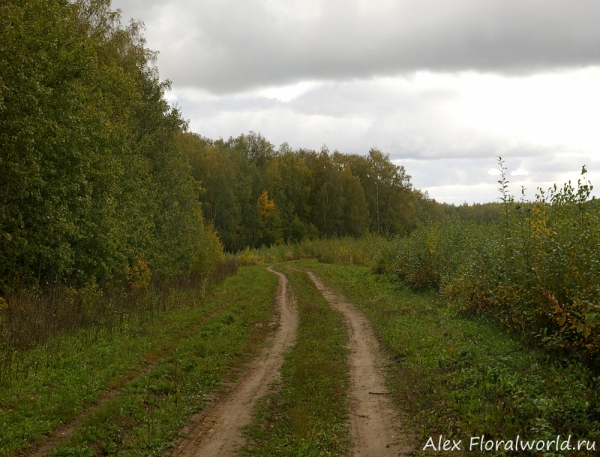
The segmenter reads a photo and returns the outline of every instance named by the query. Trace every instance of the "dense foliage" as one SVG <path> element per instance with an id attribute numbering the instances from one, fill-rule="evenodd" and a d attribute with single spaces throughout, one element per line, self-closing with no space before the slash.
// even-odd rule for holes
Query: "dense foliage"
<path id="1" fill-rule="evenodd" d="M 170 277 L 189 271 L 205 272 L 221 258 L 221 241 L 228 251 L 321 238 L 358 237 L 366 233 L 383 235 L 411 233 L 424 219 L 439 220 L 444 214 L 457 213 L 466 218 L 488 219 L 496 214 L 487 206 L 476 208 L 441 205 L 413 187 L 405 168 L 392 163 L 387 155 L 374 148 L 365 156 L 327 151 L 293 150 L 285 143 L 277 149 L 259 134 L 252 133 L 216 142 L 185 131 L 187 126 L 178 110 L 168 105 L 164 95 L 170 83 L 160 82 L 154 62 L 156 54 L 146 48 L 139 21 L 123 26 L 118 12 L 111 11 L 110 0 L 8 0 L 0 5 L 0 161 L 0 297 L 20 289 L 59 283 L 80 287 L 126 280 L 134 289 L 147 285 L 153 274 Z"/>
<path id="2" fill-rule="evenodd" d="M 408 237 L 396 239 L 380 258 L 378 265 L 380 271 L 396 274 L 402 283 L 414 289 L 439 289 L 445 297 L 462 301 L 463 310 L 491 315 L 509 329 L 521 333 L 525 338 L 559 350 L 580 355 L 587 362 L 594 363 L 600 350 L 600 288 L 598 281 L 600 270 L 600 207 L 595 199 L 590 197 L 592 188 L 584 167 L 581 178 L 575 186 L 569 182 L 562 187 L 555 186 L 547 191 L 540 190 L 534 201 L 517 200 L 509 194 L 504 172 L 500 181 L 503 207 L 501 221 L 482 225 L 454 218 L 442 223 L 423 225 Z"/>
<path id="3" fill-rule="evenodd" d="M 152 271 L 171 276 L 183 271 L 204 270 L 220 257 L 220 244 L 211 229 L 205 227 L 198 199 L 200 188 L 191 175 L 189 165 L 176 139 L 186 126 L 178 111 L 169 106 L 164 97 L 169 83 L 161 83 L 153 63 L 155 55 L 144 46 L 140 23 L 121 24 L 119 14 L 110 10 L 110 0 L 79 0 L 72 2 L 61 0 L 7 0 L 0 5 L 0 184 L 0 295 L 31 284 L 63 282 L 76 285 L 129 278 L 134 283 Z"/>
<path id="4" fill-rule="evenodd" d="M 301 149 L 293 150 L 285 143 L 277 150 L 262 135 L 251 133 L 227 140 L 211 140 L 192 133 L 181 134 L 180 140 L 193 168 L 195 177 L 206 190 L 202 198 L 204 217 L 213 223 L 228 250 L 237 251 L 246 247 L 256 247 L 326 237 L 360 236 L 367 232 L 379 234 L 408 234 L 426 217 L 433 206 L 443 215 L 445 209 L 420 191 L 413 189 L 404 167 L 393 164 L 387 155 L 374 148 L 366 156 L 331 152 L 325 147 L 320 151 Z"/>

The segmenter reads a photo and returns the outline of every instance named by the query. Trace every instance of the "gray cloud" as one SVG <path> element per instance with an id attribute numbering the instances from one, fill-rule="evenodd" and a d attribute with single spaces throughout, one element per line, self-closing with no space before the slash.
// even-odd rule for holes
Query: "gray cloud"
<path id="1" fill-rule="evenodd" d="M 596 0 L 379 0 L 185 0 L 166 3 L 157 1 L 117 0 L 113 6 L 124 9 L 124 16 L 135 16 L 146 22 L 149 45 L 161 51 L 159 62 L 162 74 L 177 85 L 199 87 L 218 93 L 240 92 L 250 88 L 291 83 L 305 79 L 335 80 L 397 74 L 425 70 L 449 72 L 470 70 L 511 74 L 523 74 L 554 68 L 585 66 L 600 63 L 600 28 L 596 25 L 600 12 L 600 3 Z"/>
<path id="2" fill-rule="evenodd" d="M 371 147 L 378 147 L 407 168 L 415 186 L 429 191 L 434 198 L 451 203 L 494 201 L 498 199 L 497 178 L 487 172 L 496 166 L 497 155 L 504 157 L 509 168 L 512 193 L 519 194 L 521 185 L 527 187 L 530 199 L 537 188 L 577 178 L 582 164 L 588 164 L 592 181 L 600 181 L 600 160 L 597 130 L 600 70 L 586 66 L 600 64 L 600 29 L 596 24 L 600 11 L 598 0 L 275 0 L 115 0 L 113 7 L 122 8 L 125 21 L 131 16 L 146 22 L 148 46 L 161 52 L 158 61 L 161 77 L 173 80 L 171 99 L 179 104 L 193 131 L 211 138 L 235 136 L 254 129 L 276 145 L 287 142 L 294 148 L 319 149 L 323 144 L 343 152 L 366 154 Z M 298 82 L 311 85 L 290 96 L 275 98 L 272 90 Z"/>
<path id="3" fill-rule="evenodd" d="M 496 157 L 483 157 L 479 159 L 398 160 L 396 163 L 404 166 L 412 177 L 412 181 L 415 187 L 426 191 L 436 200 L 454 204 L 471 203 L 478 203 L 498 201 L 501 196 L 498 181 L 501 177 L 487 173 L 490 169 L 499 170 Z M 557 157 L 550 154 L 542 160 L 538 158 L 521 159 L 517 157 L 510 157 L 505 160 L 509 191 L 517 199 L 521 198 L 521 186 L 525 187 L 525 197 L 532 201 L 540 188 L 546 191 L 556 183 L 560 185 L 570 178 L 574 184 L 580 176 L 581 165 L 586 164 L 593 169 L 598 169 L 599 161 L 591 158 L 578 158 Z M 592 173 L 589 178 L 596 183 L 600 177 L 600 173 Z M 514 173 L 518 170 L 525 171 L 526 175 Z"/>
<path id="4" fill-rule="evenodd" d="M 493 163 L 498 155 L 505 157 L 536 157 L 565 150 L 557 146 L 543 147 L 522 142 L 508 144 L 505 138 L 459 123 L 442 108 L 445 103 L 453 101 L 458 96 L 455 90 L 437 87 L 429 88 L 416 87 L 407 80 L 387 79 L 355 81 L 320 85 L 287 102 L 254 95 L 212 97 L 175 88 L 175 94 L 185 116 L 191 118 L 191 129 L 212 138 L 234 136 L 250 130 L 259 131 L 277 146 L 286 140 L 294 148 L 304 147 L 318 150 L 325 142 L 332 150 L 337 149 L 343 152 L 365 154 L 373 146 L 391 154 L 392 159 L 442 159 L 489 158 Z"/>
<path id="5" fill-rule="evenodd" d="M 567 175 L 575 179 L 584 163 L 591 170 L 600 170 L 600 162 L 593 151 L 580 152 L 566 144 L 539 145 L 524 138 L 518 140 L 479 129 L 476 125 L 461 124 L 453 118 L 452 113 L 444 110 L 445 103 L 454 101 L 456 93 L 444 86 L 426 89 L 401 79 L 375 81 L 371 80 L 320 85 L 287 102 L 254 95 L 211 96 L 189 90 L 175 89 L 174 94 L 185 115 L 191 119 L 191 130 L 212 138 L 235 136 L 250 130 L 258 131 L 277 146 L 286 141 L 291 147 L 318 149 L 325 143 L 331 150 L 365 155 L 371 147 L 376 147 L 387 153 L 398 163 L 405 166 L 416 188 L 427 190 L 435 199 L 452 203 L 497 201 L 497 176 L 487 174 L 489 170 L 497 168 L 497 157 L 502 156 L 506 161 L 512 193 L 519 195 L 521 184 L 528 189 L 528 197 L 533 198 L 537 187 L 548 188 L 553 182 L 562 183 Z"/>
<path id="6" fill-rule="evenodd" d="M 399 88 L 395 91 L 393 81 L 355 81 L 350 83 L 328 84 L 308 91 L 297 98 L 287 102 L 256 96 L 232 96 L 208 97 L 175 89 L 175 95 L 186 116 L 191 118 L 191 130 L 212 138 L 235 136 L 250 130 L 258 131 L 276 145 L 287 141 L 292 147 L 318 149 L 325 143 L 331 149 L 351 153 L 366 154 L 370 148 L 376 147 L 390 154 L 393 159 L 433 160 L 448 159 L 483 159 L 494 165 L 496 156 L 526 158 L 533 158 L 565 151 L 557 146 L 538 146 L 524 141 L 507 143 L 505 138 L 480 130 L 474 126 L 459 123 L 439 106 L 456 96 L 452 91 L 439 89 L 421 90 L 395 81 Z"/>

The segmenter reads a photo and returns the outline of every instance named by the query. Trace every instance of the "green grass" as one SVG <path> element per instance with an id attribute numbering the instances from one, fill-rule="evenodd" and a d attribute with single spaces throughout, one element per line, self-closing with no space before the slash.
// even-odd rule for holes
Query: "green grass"
<path id="1" fill-rule="evenodd" d="M 288 353 L 282 368 L 282 380 L 266 398 L 262 399 L 257 409 L 255 420 L 247 429 L 249 443 L 243 450 L 242 454 L 248 456 L 297 456 L 302 457 L 347 455 L 349 447 L 348 411 L 348 398 L 349 378 L 347 362 L 347 336 L 346 327 L 340 314 L 331 308 L 306 274 L 282 269 L 290 280 L 292 292 L 296 298 L 300 321 L 296 345 Z"/>
<path id="2" fill-rule="evenodd" d="M 262 330 L 253 328 L 256 322 L 267 323 L 272 314 L 274 297 L 277 289 L 277 277 L 261 268 L 241 268 L 236 275 L 227 279 L 217 290 L 213 299 L 197 307 L 169 312 L 138 332 L 124 332 L 123 336 L 100 334 L 92 346 L 83 330 L 62 342 L 61 356 L 46 358 L 46 365 L 38 368 L 32 377 L 7 383 L 0 392 L 0 456 L 12 455 L 40 437 L 49 433 L 59 424 L 70 420 L 88 405 L 93 404 L 107 388 L 121 388 L 115 398 L 92 410 L 72 437 L 49 455 L 162 455 L 190 415 L 202 408 L 206 394 L 210 393 L 232 366 L 257 349 L 266 334 L 266 324 Z M 44 348 L 38 348 L 30 356 L 43 358 Z M 150 372 L 140 376 L 153 363 L 157 364 Z"/>
<path id="3" fill-rule="evenodd" d="M 540 351 L 522 344 L 491 321 L 480 318 L 472 319 L 461 316 L 454 307 L 446 305 L 433 293 L 416 294 L 407 290 L 400 290 L 380 276 L 373 275 L 364 267 L 320 264 L 314 261 L 294 262 L 295 266 L 312 270 L 327 284 L 360 307 L 371 321 L 391 361 L 387 371 L 387 384 L 400 410 L 404 412 L 406 422 L 417 434 L 417 449 L 423 449 L 428 437 L 443 434 L 446 438 L 463 439 L 463 449 L 472 435 L 496 439 L 513 439 L 517 433 L 523 439 L 554 439 L 558 434 L 593 440 L 600 446 L 600 410 L 597 402 L 597 381 L 583 366 L 562 361 L 552 361 Z M 425 455 L 432 455 L 431 451 L 417 451 Z M 574 453 L 564 455 L 591 455 Z"/>

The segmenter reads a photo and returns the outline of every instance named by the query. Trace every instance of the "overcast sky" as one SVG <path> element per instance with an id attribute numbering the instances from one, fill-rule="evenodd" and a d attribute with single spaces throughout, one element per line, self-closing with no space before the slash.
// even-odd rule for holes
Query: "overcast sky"
<path id="1" fill-rule="evenodd" d="M 114 0 L 113 7 L 122 9 L 124 21 L 132 17 L 145 22 L 148 48 L 159 51 L 158 66 L 162 78 L 171 80 L 174 87 L 168 98 L 180 106 L 193 131 L 213 139 L 235 136 L 253 130 L 277 146 L 286 141 L 294 148 L 328 149 L 365 155 L 373 146 L 387 153 L 411 175 L 414 186 L 424 190 L 439 201 L 452 203 L 497 201 L 497 156 L 505 157 L 513 193 L 518 194 L 523 184 L 532 198 L 536 188 L 577 179 L 582 165 L 587 165 L 591 181 L 600 184 L 600 0 L 170 0 Z"/>

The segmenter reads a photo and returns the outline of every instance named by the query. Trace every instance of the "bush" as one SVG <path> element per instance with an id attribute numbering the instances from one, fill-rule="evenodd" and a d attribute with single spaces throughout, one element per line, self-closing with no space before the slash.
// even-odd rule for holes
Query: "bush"
<path id="1" fill-rule="evenodd" d="M 586 178 L 585 166 L 576 187 L 569 182 L 561 188 L 555 186 L 545 192 L 540 189 L 534 201 L 517 200 L 509 194 L 504 165 L 500 160 L 502 172 L 501 183 L 503 214 L 501 221 L 481 225 L 452 218 L 440 224 L 429 223 L 419 228 L 408 237 L 395 239 L 376 261 L 376 271 L 386 273 L 394 272 L 401 283 L 415 290 L 436 289 L 446 298 L 460 302 L 464 311 L 490 315 L 512 331 L 520 332 L 524 338 L 583 358 L 586 362 L 595 364 L 600 348 L 600 210 L 598 203 L 591 195 L 592 186 Z"/>
<path id="2" fill-rule="evenodd" d="M 457 218 L 450 218 L 443 222 L 429 223 L 423 225 L 413 232 L 409 237 L 397 238 L 393 240 L 389 248 L 383 251 L 376 262 L 375 271 L 382 273 L 394 273 L 402 284 L 414 290 L 426 290 L 433 289 L 457 295 L 455 280 L 465 273 L 464 268 L 471 263 L 471 258 L 481 249 L 488 233 L 489 228 L 470 221 L 462 221 Z"/>
<path id="3" fill-rule="evenodd" d="M 546 345 L 580 354 L 588 361 L 592 361 L 598 353 L 600 345 L 600 288 L 598 282 L 600 270 L 600 209 L 596 200 L 590 197 L 592 186 L 586 178 L 585 166 L 576 187 L 569 182 L 561 188 L 555 186 L 546 192 L 540 190 L 534 202 L 516 201 L 506 193 L 506 181 L 503 174 L 501 182 L 503 192 L 504 216 L 497 236 L 491 237 L 486 250 L 474 264 L 471 272 L 473 281 L 469 290 L 467 309 L 492 314 L 511 329 L 521 331 L 526 337 L 538 339 Z"/>

